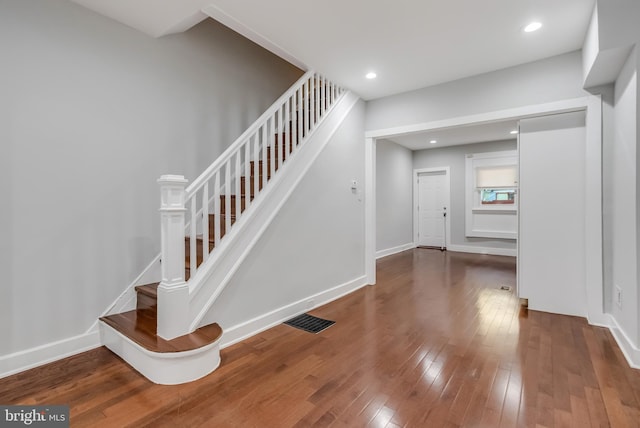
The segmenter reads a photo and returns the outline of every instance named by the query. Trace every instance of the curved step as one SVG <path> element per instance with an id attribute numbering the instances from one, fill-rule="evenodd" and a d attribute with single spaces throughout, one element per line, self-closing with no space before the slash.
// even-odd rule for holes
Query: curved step
<path id="1" fill-rule="evenodd" d="M 154 383 L 171 385 L 189 382 L 205 376 L 215 370 L 220 363 L 219 342 L 223 331 L 217 323 L 211 324 L 200 328 L 189 334 L 170 340 L 164 340 L 156 335 L 156 312 L 149 309 L 138 309 L 131 311 L 100 318 L 100 331 L 102 339 L 102 343 Z"/>

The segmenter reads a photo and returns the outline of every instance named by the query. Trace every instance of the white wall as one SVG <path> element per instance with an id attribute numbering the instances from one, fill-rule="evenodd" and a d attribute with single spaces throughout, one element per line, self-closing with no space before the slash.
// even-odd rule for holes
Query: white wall
<path id="1" fill-rule="evenodd" d="M 595 5 L 589 27 L 583 45 L 584 87 L 588 88 L 608 84 L 615 80 L 626 60 L 634 43 L 634 38 L 638 33 L 636 22 L 640 12 L 640 6 L 636 0 L 601 0 Z"/>
<path id="2" fill-rule="evenodd" d="M 586 181 L 586 143 L 585 112 L 581 111 L 524 119 L 520 121 L 519 152 L 519 202 L 518 279 L 519 297 L 528 299 L 529 309 L 575 316 L 587 316 L 587 299 L 585 287 L 586 255 L 586 232 L 585 205 L 587 188 Z"/>
<path id="3" fill-rule="evenodd" d="M 602 100 L 603 131 L 602 144 L 602 206 L 603 244 L 602 253 L 603 259 L 603 299 L 605 312 L 611 313 L 612 309 L 613 287 L 613 229 L 615 226 L 613 218 L 614 205 L 613 193 L 614 185 L 613 174 L 615 163 L 613 151 L 615 146 L 614 111 L 614 84 L 598 87 L 597 92 L 601 94 Z"/>
<path id="4" fill-rule="evenodd" d="M 640 13 L 640 3 L 636 0 L 597 0 L 598 37 L 599 45 L 600 50 L 605 50 L 616 49 L 635 44 L 640 34 L 640 29 L 637 24 Z"/>
<path id="5" fill-rule="evenodd" d="M 638 238 L 637 180 L 637 128 L 638 124 L 637 59 L 634 52 L 628 59 L 615 83 L 614 106 L 614 140 L 608 142 L 604 149 L 611 152 L 611 169 L 604 173 L 610 177 L 611 187 L 607 190 L 611 192 L 612 255 L 612 285 L 620 287 L 622 291 L 622 308 L 614 303 L 610 306 L 612 313 L 619 325 L 636 346 L 640 343 L 638 335 L 639 330 L 638 319 Z"/>
<path id="6" fill-rule="evenodd" d="M 598 8 L 596 3 L 593 10 L 589 26 L 584 40 L 582 52 L 583 68 L 583 74 L 585 81 L 586 81 L 597 59 L 600 45 L 599 36 L 599 27 Z"/>
<path id="7" fill-rule="evenodd" d="M 375 130 L 464 116 L 585 96 L 588 94 L 582 89 L 582 61 L 580 52 L 575 52 L 531 63 L 505 69 L 401 94 L 378 99 L 367 102 L 366 130 Z"/>
<path id="8" fill-rule="evenodd" d="M 364 176 L 364 143 L 363 138 L 364 102 L 359 100 L 273 221 L 259 240 L 205 317 L 205 322 L 218 322 L 226 333 L 234 337 L 246 327 L 247 334 L 294 313 L 298 313 L 319 302 L 322 297 L 315 297 L 311 304 L 307 301 L 315 295 L 325 296 L 330 289 L 348 283 L 344 290 L 364 285 L 364 206 L 362 194 L 351 191 L 352 178 L 362 184 Z"/>
<path id="9" fill-rule="evenodd" d="M 376 146 L 376 251 L 381 254 L 413 243 L 413 151 L 387 140 L 378 140 Z"/>
<path id="10" fill-rule="evenodd" d="M 586 85 L 602 85 L 588 88 L 591 93 L 602 94 L 603 106 L 603 148 L 602 152 L 603 170 L 603 270 L 604 287 L 603 294 L 605 311 L 613 316 L 612 331 L 628 360 L 636 367 L 640 367 L 640 319 L 637 314 L 640 307 L 640 293 L 638 289 L 639 267 L 638 260 L 639 204 L 637 180 L 638 163 L 639 97 L 637 85 L 637 72 L 640 65 L 636 47 L 640 41 L 640 28 L 637 24 L 640 5 L 636 0 L 598 0 L 590 28 L 590 37 L 586 39 L 584 49 L 588 53 L 585 62 L 585 75 Z M 615 303 L 615 285 L 622 291 L 622 308 Z"/>
<path id="11" fill-rule="evenodd" d="M 0 70 L 2 117 L 2 178 L 11 177 L 9 192 L 2 192 L 2 284 L 0 288 L 0 356 L 83 333 L 159 252 L 159 193 L 156 179 L 163 173 L 183 174 L 192 180 L 302 74 L 299 70 L 210 19 L 183 34 L 154 39 L 64 0 L 3 1 L 0 17 L 0 49 L 3 58 Z"/>
<path id="12" fill-rule="evenodd" d="M 512 150 L 516 150 L 516 140 L 505 140 L 507 141 L 491 142 L 463 145 L 415 151 L 413 155 L 413 169 L 449 166 L 451 177 L 451 203 L 448 218 L 451 223 L 451 229 L 450 246 L 457 246 L 504 249 L 516 251 L 516 241 L 507 239 L 469 238 L 465 237 L 465 154 Z"/>

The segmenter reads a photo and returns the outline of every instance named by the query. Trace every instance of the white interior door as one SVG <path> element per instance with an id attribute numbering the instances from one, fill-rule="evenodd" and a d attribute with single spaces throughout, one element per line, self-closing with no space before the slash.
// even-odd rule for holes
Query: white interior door
<path id="1" fill-rule="evenodd" d="M 583 316 L 587 314 L 585 279 L 585 201 L 586 197 L 585 172 L 586 137 L 584 112 L 574 112 L 521 120 L 519 140 L 519 192 L 518 285 L 520 297 L 528 299 L 530 309 L 570 315 Z"/>
<path id="2" fill-rule="evenodd" d="M 418 246 L 442 247 L 446 247 L 445 218 L 448 188 L 446 171 L 431 172 L 419 173 L 418 179 Z"/>

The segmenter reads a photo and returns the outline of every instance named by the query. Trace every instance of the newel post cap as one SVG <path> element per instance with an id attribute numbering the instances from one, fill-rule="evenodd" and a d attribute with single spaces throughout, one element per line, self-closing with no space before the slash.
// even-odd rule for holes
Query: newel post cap
<path id="1" fill-rule="evenodd" d="M 158 183 L 163 184 L 184 184 L 188 183 L 188 179 L 187 181 L 184 176 L 180 175 L 162 175 L 157 181 Z"/>
<path id="2" fill-rule="evenodd" d="M 160 185 L 161 193 L 161 211 L 169 211 L 171 212 L 184 210 L 184 206 L 186 198 L 186 194 L 185 189 L 188 182 L 182 175 L 163 175 L 157 180 Z"/>

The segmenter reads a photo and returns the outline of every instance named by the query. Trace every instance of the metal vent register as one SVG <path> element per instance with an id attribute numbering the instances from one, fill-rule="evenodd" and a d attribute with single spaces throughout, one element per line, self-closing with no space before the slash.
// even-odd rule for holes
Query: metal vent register
<path id="1" fill-rule="evenodd" d="M 316 317 L 305 313 L 289 320 L 283 323 L 285 324 L 308 332 L 317 334 L 335 323 L 336 322 Z"/>

